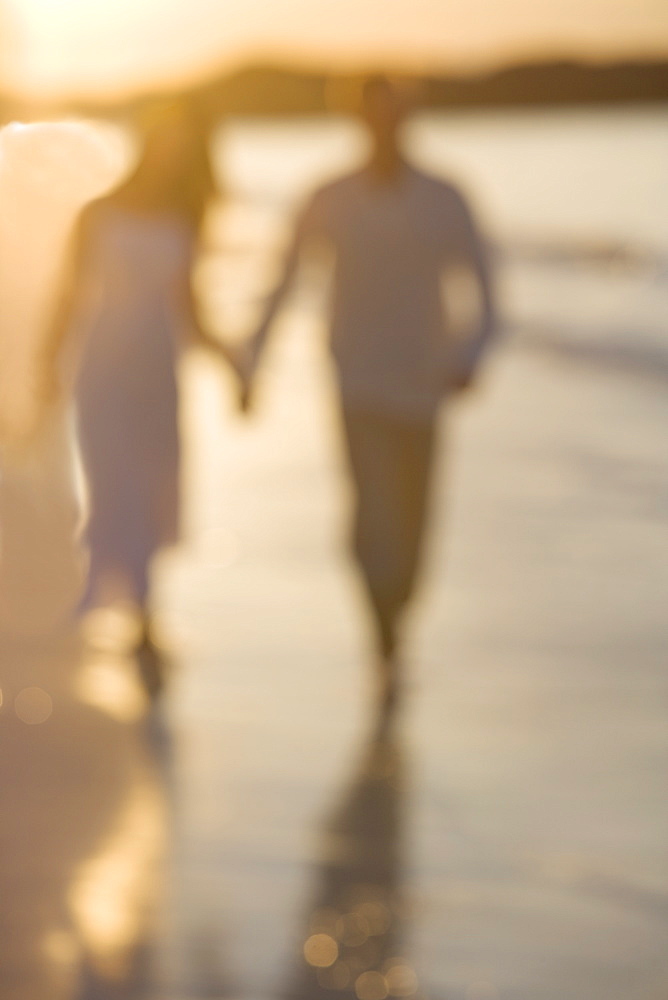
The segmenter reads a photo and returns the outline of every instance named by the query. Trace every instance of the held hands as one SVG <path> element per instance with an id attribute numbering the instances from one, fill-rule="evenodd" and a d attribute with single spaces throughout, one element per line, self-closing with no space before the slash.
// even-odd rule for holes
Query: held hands
<path id="1" fill-rule="evenodd" d="M 249 413 L 252 408 L 253 385 L 257 361 L 256 353 L 250 343 L 226 343 L 221 340 L 206 333 L 202 332 L 199 337 L 200 344 L 213 351 L 226 365 L 233 373 L 235 378 L 236 401 L 239 412 L 245 414 Z"/>
<path id="2" fill-rule="evenodd" d="M 449 365 L 444 374 L 442 382 L 442 391 L 445 396 L 459 396 L 469 393 L 474 385 L 476 380 L 475 373 L 473 370 L 466 368 L 452 370 Z"/>
<path id="3" fill-rule="evenodd" d="M 222 353 L 235 374 L 237 383 L 237 396 L 236 401 L 240 413 L 247 414 L 252 410 L 255 377 L 258 361 L 257 353 L 252 343 L 248 341 L 241 343 L 227 344 L 222 347 Z"/>
<path id="4" fill-rule="evenodd" d="M 450 390 L 457 395 L 470 391 L 474 383 L 474 378 L 473 373 L 469 372 L 460 374 L 452 378 L 449 383 Z"/>
<path id="5" fill-rule="evenodd" d="M 463 348 L 450 348 L 445 356 L 443 372 L 444 373 L 443 388 L 446 395 L 459 396 L 470 393 L 477 381 L 477 359 L 470 356 L 465 344 Z"/>
<path id="6" fill-rule="evenodd" d="M 257 359 L 251 345 L 244 343 L 233 348 L 233 365 L 238 381 L 238 394 L 237 401 L 240 413 L 247 414 L 253 409 L 253 396 L 255 376 L 257 365 Z"/>

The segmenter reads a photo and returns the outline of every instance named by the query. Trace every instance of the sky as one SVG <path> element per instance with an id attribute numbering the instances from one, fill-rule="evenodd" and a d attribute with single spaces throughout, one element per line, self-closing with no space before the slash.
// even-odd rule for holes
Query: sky
<path id="1" fill-rule="evenodd" d="M 0 0 L 1 77 L 13 88 L 36 94 L 115 94 L 149 85 L 193 79 L 220 65 L 227 69 L 249 60 L 298 63 L 344 69 L 386 64 L 411 69 L 475 71 L 515 60 L 551 56 L 582 57 L 596 60 L 619 57 L 668 56 L 668 3 L 664 0 Z"/>

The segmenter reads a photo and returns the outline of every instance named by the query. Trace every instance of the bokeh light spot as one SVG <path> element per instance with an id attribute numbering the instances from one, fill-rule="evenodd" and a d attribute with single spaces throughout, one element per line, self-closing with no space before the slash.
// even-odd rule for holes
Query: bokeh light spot
<path id="1" fill-rule="evenodd" d="M 310 936 L 305 943 L 303 951 L 306 961 L 312 966 L 318 968 L 326 968 L 333 965 L 337 961 L 339 952 L 337 943 L 329 934 L 319 933 Z"/>
<path id="2" fill-rule="evenodd" d="M 418 986 L 418 980 L 415 971 L 409 964 L 400 961 L 388 968 L 385 977 L 390 997 L 411 997 L 417 992 Z"/>
<path id="3" fill-rule="evenodd" d="M 385 1000 L 388 996 L 388 989 L 385 977 L 381 973 L 374 971 L 370 971 L 364 973 L 358 977 L 355 983 L 355 992 L 358 1000 Z"/>
<path id="4" fill-rule="evenodd" d="M 47 721 L 53 713 L 53 702 L 51 697 L 43 688 L 32 686 L 23 689 L 16 697 L 14 707 L 17 717 L 27 725 L 38 725 Z"/>

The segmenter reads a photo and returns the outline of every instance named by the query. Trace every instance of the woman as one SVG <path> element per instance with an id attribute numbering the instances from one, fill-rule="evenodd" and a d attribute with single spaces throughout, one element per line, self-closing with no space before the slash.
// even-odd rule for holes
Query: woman
<path id="1" fill-rule="evenodd" d="M 87 607 L 103 606 L 118 600 L 129 601 L 140 610 L 142 623 L 140 652 L 157 663 L 149 616 L 149 573 L 154 553 L 177 540 L 179 515 L 179 455 L 177 361 L 189 334 L 191 343 L 205 343 L 222 353 L 222 348 L 199 328 L 191 292 L 191 275 L 205 211 L 215 189 L 204 128 L 187 104 L 168 104 L 154 111 L 137 168 L 123 185 L 85 210 L 78 233 L 72 288 L 51 347 L 58 353 L 65 337 L 75 350 L 79 436 L 90 497 L 88 536 L 91 562 Z"/>
<path id="2" fill-rule="evenodd" d="M 66 620 L 78 603 L 85 580 L 86 561 L 81 543 L 82 508 L 76 473 L 76 452 L 69 399 L 44 397 L 39 388 L 45 385 L 44 343 L 51 335 L 53 304 L 60 288 L 72 226 L 85 205 L 118 182 L 123 166 L 114 140 L 84 122 L 13 123 L 0 129 L 0 638 L 6 634 L 23 637 L 49 632 Z"/>

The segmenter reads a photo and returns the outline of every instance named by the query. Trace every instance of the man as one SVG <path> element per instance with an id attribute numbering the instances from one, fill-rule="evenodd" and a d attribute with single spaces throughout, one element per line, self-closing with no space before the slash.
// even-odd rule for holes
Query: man
<path id="1" fill-rule="evenodd" d="M 373 140 L 370 157 L 362 168 L 319 189 L 300 214 L 280 282 L 270 298 L 256 334 L 249 343 L 244 368 L 248 380 L 252 376 L 272 322 L 291 284 L 302 254 L 326 245 L 334 258 L 330 341 L 339 385 L 344 431 L 354 490 L 354 552 L 365 584 L 377 634 L 382 702 L 388 709 L 395 703 L 398 689 L 397 641 L 399 624 L 412 596 L 418 568 L 433 461 L 436 416 L 441 400 L 469 386 L 494 325 L 488 257 L 464 197 L 452 186 L 417 169 L 403 158 L 400 132 L 408 108 L 398 89 L 385 78 L 372 78 L 364 86 L 360 111 Z M 478 305 L 475 328 L 465 340 L 454 338 L 443 311 L 443 277 L 451 268 L 465 268 L 476 281 Z"/>

